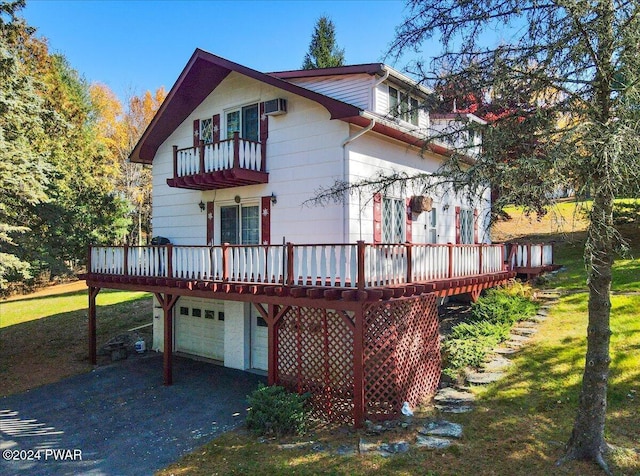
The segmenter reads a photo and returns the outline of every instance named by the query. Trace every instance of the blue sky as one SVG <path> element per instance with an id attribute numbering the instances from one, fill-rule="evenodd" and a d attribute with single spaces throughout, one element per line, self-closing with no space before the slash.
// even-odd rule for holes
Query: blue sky
<path id="1" fill-rule="evenodd" d="M 27 6 L 22 13 L 27 22 L 38 30 L 38 35 L 48 39 L 51 50 L 65 55 L 72 66 L 91 82 L 101 82 L 109 86 L 121 99 L 163 86 L 169 90 L 196 47 L 264 72 L 300 68 L 316 21 L 323 14 L 329 15 L 335 24 L 337 44 L 345 50 L 346 63 L 352 64 L 382 61 L 389 44 L 406 11 L 404 1 L 397 0 L 323 1 L 304 1 L 300 0 L 278 1 L 88 1 L 27 0 Z M 405 64 L 387 62 L 401 71 Z"/>

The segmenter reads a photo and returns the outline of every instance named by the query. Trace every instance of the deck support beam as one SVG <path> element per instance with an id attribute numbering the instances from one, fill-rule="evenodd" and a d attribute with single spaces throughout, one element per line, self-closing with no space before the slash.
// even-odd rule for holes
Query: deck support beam
<path id="1" fill-rule="evenodd" d="M 101 289 L 100 287 L 89 286 L 88 291 L 89 306 L 88 325 L 88 344 L 89 358 L 91 365 L 97 365 L 97 354 L 96 331 L 96 298 Z"/>
<path id="2" fill-rule="evenodd" d="M 173 364 L 173 309 L 179 297 L 180 296 L 166 293 L 165 292 L 164 296 L 160 293 L 155 293 L 155 297 L 160 303 L 162 307 L 164 316 L 164 337 L 163 360 L 163 383 L 167 386 L 172 385 L 173 381 L 172 362 Z"/>

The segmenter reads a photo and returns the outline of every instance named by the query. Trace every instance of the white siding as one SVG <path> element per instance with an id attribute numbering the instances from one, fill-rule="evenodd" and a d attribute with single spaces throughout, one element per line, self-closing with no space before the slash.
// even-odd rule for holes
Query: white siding
<path id="1" fill-rule="evenodd" d="M 433 173 L 440 167 L 441 161 L 438 157 L 431 154 L 420 155 L 420 150 L 373 133 L 368 133 L 348 145 L 349 169 L 350 180 L 356 181 L 373 176 L 379 172 L 404 172 L 410 175 L 422 172 Z M 487 214 L 490 195 L 487 191 L 482 201 L 470 205 L 464 197 L 457 196 L 451 191 L 443 190 L 439 192 L 427 192 L 432 197 L 437 216 L 437 243 L 455 243 L 455 207 L 479 208 L 480 212 L 479 232 L 480 238 L 488 242 L 488 233 L 481 231 L 488 226 Z M 373 242 L 373 205 L 371 193 L 353 194 L 349 206 L 349 241 L 353 242 L 360 239 L 369 242 Z M 428 243 L 428 213 L 424 212 L 420 214 L 413 214 L 412 231 L 412 242 L 417 243 Z M 393 197 L 406 199 L 412 196 L 425 194 L 418 186 L 413 187 L 409 185 L 404 189 L 399 187 L 390 193 Z"/>
<path id="2" fill-rule="evenodd" d="M 376 77 L 365 73 L 366 74 L 326 76 L 311 78 L 297 78 L 289 80 L 289 82 L 339 100 L 356 106 L 365 110 L 372 110 L 372 88 Z"/>
<path id="3" fill-rule="evenodd" d="M 232 72 L 210 95 L 174 132 L 160 147 L 153 163 L 153 234 L 167 237 L 175 244 L 204 245 L 206 240 L 206 214 L 197 207 L 200 201 L 214 201 L 217 205 L 234 203 L 234 196 L 240 196 L 242 203 L 259 203 L 259 197 L 277 195 L 277 203 L 271 209 L 271 243 L 281 243 L 283 236 L 288 241 L 303 243 L 341 242 L 344 238 L 343 221 L 343 205 L 337 204 L 320 207 L 303 207 L 302 203 L 314 196 L 314 191 L 322 185 L 327 186 L 343 178 L 343 151 L 341 144 L 349 135 L 348 125 L 341 121 L 332 121 L 326 109 L 315 103 Z M 229 188 L 215 191 L 194 191 L 169 187 L 165 180 L 173 175 L 172 146 L 187 147 L 192 145 L 192 124 L 194 119 L 212 116 L 234 106 L 285 96 L 288 101 L 288 112 L 284 115 L 270 117 L 266 160 L 269 184 Z M 219 233 L 217 223 L 214 229 Z"/>

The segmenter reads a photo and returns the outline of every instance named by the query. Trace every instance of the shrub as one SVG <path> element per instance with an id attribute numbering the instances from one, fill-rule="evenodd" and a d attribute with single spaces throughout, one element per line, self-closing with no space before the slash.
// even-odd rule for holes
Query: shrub
<path id="1" fill-rule="evenodd" d="M 458 324 L 452 328 L 451 332 L 444 341 L 442 348 L 445 365 L 443 372 L 450 377 L 457 378 L 464 367 L 479 367 L 483 362 L 487 354 L 498 344 L 506 339 L 514 323 L 532 316 L 537 312 L 537 305 L 529 299 L 533 293 L 530 286 L 516 283 L 508 287 L 489 290 L 485 295 L 472 305 L 470 322 Z"/>
<path id="2" fill-rule="evenodd" d="M 250 408 L 247 415 L 246 422 L 247 427 L 261 435 L 274 435 L 278 437 L 291 434 L 298 435 L 304 434 L 307 428 L 308 416 L 308 410 L 305 403 L 310 398 L 308 394 L 301 395 L 289 392 L 282 386 L 267 386 L 260 384 L 257 389 L 247 397 Z"/>

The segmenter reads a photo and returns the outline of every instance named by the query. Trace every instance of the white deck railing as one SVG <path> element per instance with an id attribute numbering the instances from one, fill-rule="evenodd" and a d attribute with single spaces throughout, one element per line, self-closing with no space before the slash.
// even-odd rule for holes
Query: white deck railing
<path id="1" fill-rule="evenodd" d="M 440 280 L 498 273 L 504 270 L 505 245 L 399 244 L 358 244 L 258 245 L 185 246 L 173 245 L 132 247 L 93 246 L 90 252 L 90 272 L 100 274 L 243 283 L 300 285 L 349 288 L 367 288 L 436 281 Z"/>
<path id="2" fill-rule="evenodd" d="M 507 259 L 508 263 L 512 269 L 525 268 L 538 268 L 553 265 L 553 243 L 508 243 L 508 254 Z"/>
<path id="3" fill-rule="evenodd" d="M 240 138 L 236 132 L 234 138 L 182 149 L 174 148 L 175 177 L 181 177 L 232 169 L 236 167 L 249 170 L 263 171 L 262 143 Z"/>

